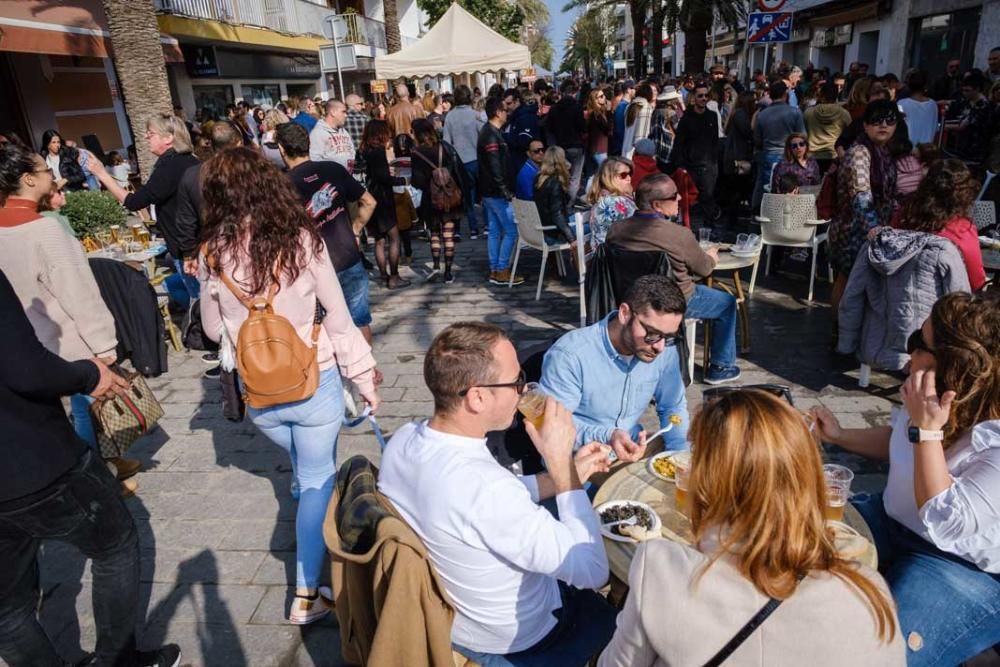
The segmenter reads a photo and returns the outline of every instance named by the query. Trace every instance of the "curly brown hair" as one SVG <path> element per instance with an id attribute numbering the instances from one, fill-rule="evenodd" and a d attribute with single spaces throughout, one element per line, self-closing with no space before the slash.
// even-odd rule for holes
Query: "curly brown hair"
<path id="1" fill-rule="evenodd" d="M 244 147 L 234 147 L 218 153 L 202 167 L 203 214 L 202 241 L 207 244 L 206 253 L 209 257 L 227 256 L 235 264 L 228 271 L 245 262 L 250 264 L 244 270 L 250 281 L 248 292 L 253 295 L 261 293 L 284 274 L 288 283 L 295 282 L 312 257 L 322 252 L 323 242 L 290 180 L 272 163 L 256 150 Z M 307 235 L 309 243 L 303 244 L 303 234 Z M 211 270 L 216 274 L 220 267 L 216 266 Z"/>
<path id="2" fill-rule="evenodd" d="M 935 303 L 930 316 L 933 334 L 933 352 L 936 362 L 937 389 L 939 394 L 949 390 L 957 392 L 948 421 L 944 428 L 946 446 L 950 446 L 963 433 L 975 425 L 986 421 L 1000 419 L 1000 299 L 995 291 L 977 295 L 958 292 L 945 295 Z"/>
<path id="3" fill-rule="evenodd" d="M 389 141 L 393 138 L 391 128 L 387 121 L 375 119 L 368 122 L 364 129 L 361 141 L 362 148 L 367 149 L 384 149 Z"/>
<path id="4" fill-rule="evenodd" d="M 962 161 L 955 159 L 945 159 L 932 162 L 927 173 L 904 206 L 900 220 L 900 226 L 904 229 L 929 233 L 936 233 L 942 230 L 948 221 L 957 216 L 967 216 L 979 189 L 979 185 L 968 168 Z"/>

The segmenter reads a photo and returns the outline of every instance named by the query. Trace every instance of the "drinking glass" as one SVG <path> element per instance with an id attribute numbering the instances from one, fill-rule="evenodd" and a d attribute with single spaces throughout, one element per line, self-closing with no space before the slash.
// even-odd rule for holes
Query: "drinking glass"
<path id="1" fill-rule="evenodd" d="M 530 382 L 525 385 L 524 391 L 519 400 L 517 407 L 526 420 L 531 422 L 535 426 L 536 430 L 540 430 L 544 422 L 544 415 L 546 394 L 541 389 L 539 384 L 534 382 Z"/>
<path id="2" fill-rule="evenodd" d="M 675 503 L 678 511 L 687 514 L 687 496 L 691 463 L 690 453 L 674 455 L 673 460 L 675 468 L 674 478 L 675 482 Z"/>
<path id="3" fill-rule="evenodd" d="M 824 464 L 823 469 L 827 490 L 827 504 L 825 510 L 825 516 L 826 520 L 843 521 L 845 507 L 850 495 L 851 485 L 855 474 L 849 469 L 843 466 L 835 464 Z"/>
<path id="4" fill-rule="evenodd" d="M 699 229 L 699 245 L 703 248 L 709 247 L 711 244 L 712 232 L 712 228 L 703 227 Z"/>

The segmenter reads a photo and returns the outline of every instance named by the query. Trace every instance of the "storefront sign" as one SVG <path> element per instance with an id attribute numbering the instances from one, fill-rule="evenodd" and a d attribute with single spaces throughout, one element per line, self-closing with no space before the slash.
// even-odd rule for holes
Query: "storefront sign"
<path id="1" fill-rule="evenodd" d="M 225 49 L 217 49 L 217 58 L 221 75 L 227 77 L 262 78 L 269 79 L 289 78 L 318 79 L 321 74 L 318 56 L 312 55 L 287 53 L 238 51 Z"/>
<path id="2" fill-rule="evenodd" d="M 370 86 L 372 94 L 388 94 L 388 82 L 385 80 L 372 80 Z"/>
<path id="3" fill-rule="evenodd" d="M 182 45 L 182 51 L 189 75 L 193 77 L 215 77 L 220 76 L 215 47 L 206 45 Z"/>

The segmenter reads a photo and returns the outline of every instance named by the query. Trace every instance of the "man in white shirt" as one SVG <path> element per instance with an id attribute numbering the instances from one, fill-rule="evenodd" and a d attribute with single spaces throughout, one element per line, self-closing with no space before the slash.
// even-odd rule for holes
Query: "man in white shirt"
<path id="1" fill-rule="evenodd" d="M 333 99 L 328 102 L 326 116 L 318 121 L 310 132 L 310 161 L 333 161 L 342 165 L 349 173 L 353 173 L 353 168 L 356 152 L 353 140 L 348 132 L 344 127 L 347 119 L 347 108 L 342 101 Z"/>
<path id="2" fill-rule="evenodd" d="M 581 484 L 591 473 L 607 469 L 606 449 L 593 442 L 574 455 L 575 430 L 570 413 L 554 399 L 547 399 L 541 430 L 527 422 L 526 430 L 546 462 L 548 473 L 520 478 L 498 465 L 486 447 L 486 433 L 510 427 L 525 382 L 514 347 L 499 328 L 479 322 L 455 323 L 436 337 L 426 356 L 424 378 L 435 399 L 435 415 L 428 421 L 409 424 L 399 429 L 384 451 L 378 486 L 422 540 L 456 610 L 451 639 L 456 650 L 482 665 L 582 665 L 608 642 L 615 629 L 616 611 L 592 589 L 603 585 L 608 577 L 608 565 L 597 517 Z M 555 496 L 559 520 L 537 504 L 539 500 Z"/>

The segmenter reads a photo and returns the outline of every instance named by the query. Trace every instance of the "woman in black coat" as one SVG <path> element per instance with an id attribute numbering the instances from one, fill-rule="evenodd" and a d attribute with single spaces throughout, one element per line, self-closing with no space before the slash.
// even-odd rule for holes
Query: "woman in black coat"
<path id="1" fill-rule="evenodd" d="M 50 129 L 43 132 L 40 153 L 54 174 L 55 178 L 61 178 L 67 181 L 65 188 L 71 191 L 86 189 L 86 176 L 80 162 L 80 155 L 78 150 L 65 144 L 60 134 L 56 130 Z"/>
<path id="2" fill-rule="evenodd" d="M 534 186 L 534 199 L 539 215 L 542 227 L 553 227 L 557 229 L 544 231 L 546 242 L 551 245 L 569 242 L 575 246 L 576 237 L 574 229 L 569 225 L 570 213 L 569 173 L 570 165 L 566 159 L 564 150 L 558 146 L 551 146 L 545 152 Z"/>
<path id="3" fill-rule="evenodd" d="M 432 122 L 427 119 L 415 119 L 411 125 L 417 144 L 411 153 L 412 185 L 422 191 L 419 213 L 420 219 L 427 223 L 430 235 L 433 269 L 430 279 L 440 270 L 440 260 L 442 244 L 444 249 L 445 264 L 444 283 L 450 283 L 454 280 L 451 270 L 455 247 L 454 234 L 457 223 L 464 213 L 464 203 L 469 196 L 469 185 L 467 181 L 467 172 L 455 149 L 449 144 L 439 139 L 438 134 Z M 440 165 L 448 169 L 452 180 L 462 193 L 461 201 L 454 207 L 446 211 L 435 209 L 432 200 L 432 171 Z"/>
<path id="4" fill-rule="evenodd" d="M 396 215 L 393 187 L 407 185 L 406 178 L 392 176 L 389 166 L 387 151 L 391 146 L 393 137 L 388 122 L 380 120 L 372 120 L 366 125 L 362 138 L 360 152 L 366 166 L 367 188 L 377 202 L 376 209 L 367 224 L 368 233 L 376 239 L 375 254 L 380 274 L 387 288 L 395 289 L 407 286 L 411 283 L 399 277 L 398 270 L 400 254 L 400 239 Z"/>

